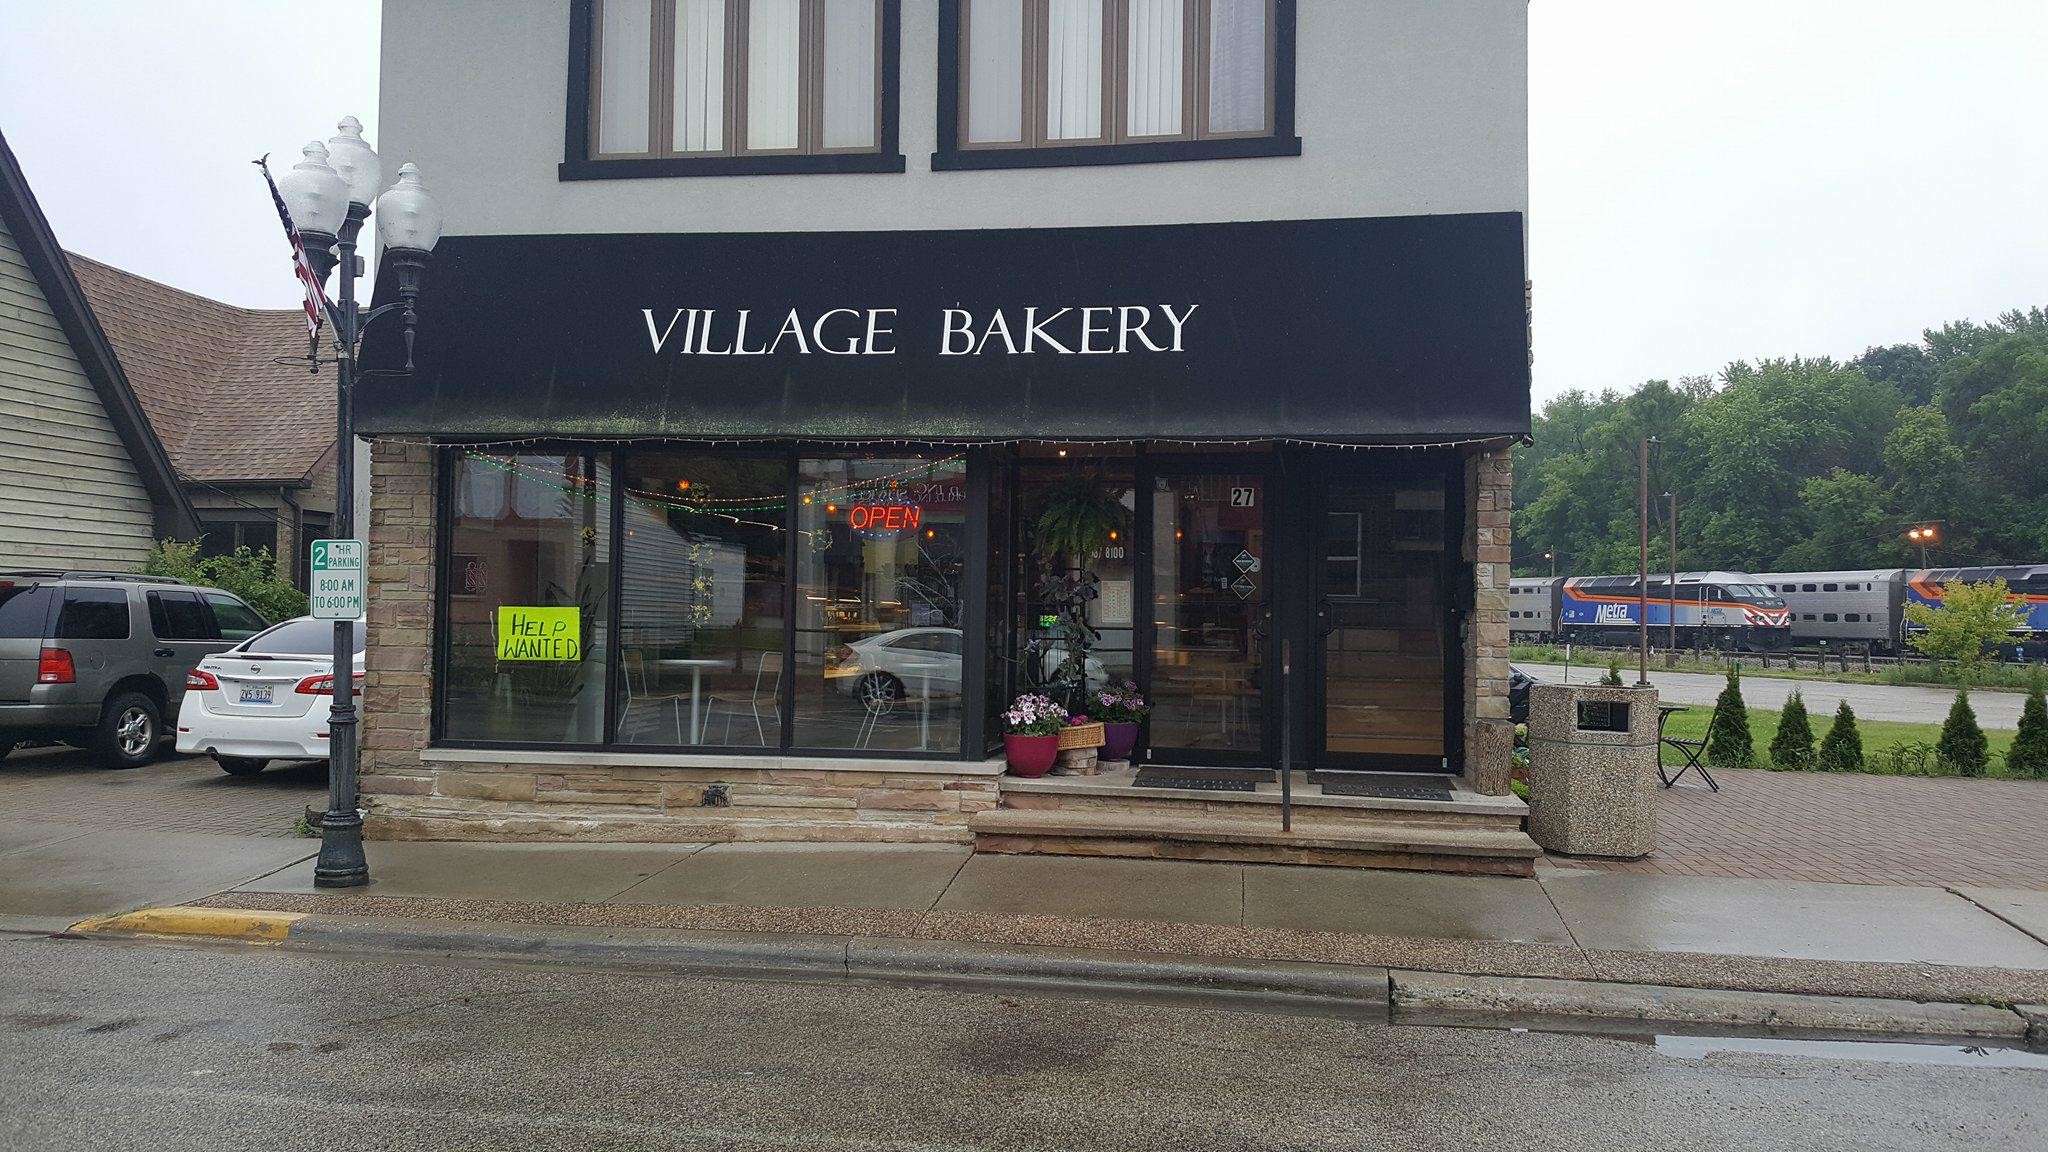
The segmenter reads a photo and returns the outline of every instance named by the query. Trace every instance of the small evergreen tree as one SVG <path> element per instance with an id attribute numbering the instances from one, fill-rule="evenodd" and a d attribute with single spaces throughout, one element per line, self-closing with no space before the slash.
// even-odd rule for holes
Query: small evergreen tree
<path id="1" fill-rule="evenodd" d="M 2014 776 L 2048 777 L 2048 700 L 2044 700 L 2044 692 L 2041 678 L 2037 675 L 2032 681 L 2019 724 L 2018 732 L 2007 756 L 2008 769 Z"/>
<path id="2" fill-rule="evenodd" d="M 1936 748 L 1937 762 L 1942 770 L 1967 777 L 1983 776 L 1988 766 L 1988 742 L 1969 702 L 1967 688 L 1959 692 L 1944 725 Z"/>
<path id="3" fill-rule="evenodd" d="M 1815 764 L 1815 752 L 1814 737 L 1807 708 L 1804 704 L 1802 693 L 1795 688 L 1788 700 L 1769 750 L 1770 760 L 1779 768 L 1794 770 L 1811 770 Z"/>
<path id="4" fill-rule="evenodd" d="M 1719 697 L 1708 735 L 1707 755 L 1712 764 L 1724 767 L 1750 767 L 1756 762 L 1746 706 L 1741 693 L 1738 669 L 1731 667 L 1727 676 L 1727 683 Z"/>
<path id="5" fill-rule="evenodd" d="M 1621 687 L 1624 683 L 1616 661 L 1611 661 L 1608 671 L 1600 682 L 1603 686 L 1616 687 Z"/>
<path id="6" fill-rule="evenodd" d="M 1841 702 L 1828 732 L 1821 742 L 1817 758 L 1818 767 L 1823 771 L 1838 772 L 1861 772 L 1865 766 L 1861 739 L 1853 711 L 1846 699 Z"/>

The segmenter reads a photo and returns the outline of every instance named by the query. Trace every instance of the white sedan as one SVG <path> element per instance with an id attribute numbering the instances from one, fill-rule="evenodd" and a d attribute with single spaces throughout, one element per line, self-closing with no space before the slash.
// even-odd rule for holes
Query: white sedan
<path id="1" fill-rule="evenodd" d="M 176 747 L 180 753 L 208 753 L 230 775 L 251 775 L 261 772 L 272 759 L 329 759 L 328 716 L 333 694 L 333 622 L 301 616 L 270 628 L 223 652 L 205 657 L 188 675 L 185 695 L 177 716 Z M 359 695 L 363 681 L 364 623 L 354 622 L 353 685 Z"/>

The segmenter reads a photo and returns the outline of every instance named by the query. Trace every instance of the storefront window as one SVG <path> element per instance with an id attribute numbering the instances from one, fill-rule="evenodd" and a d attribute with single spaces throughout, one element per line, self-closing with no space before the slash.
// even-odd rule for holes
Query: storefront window
<path id="1" fill-rule="evenodd" d="M 1060 464 L 1028 465 L 1021 472 L 1022 544 L 1017 590 L 1024 610 L 1017 624 L 1020 634 L 1036 642 L 1023 656 L 1022 683 L 1041 687 L 1065 659 L 1064 648 L 1053 634 L 1059 605 L 1045 602 L 1035 594 L 1047 576 L 1080 571 L 1095 575 L 1098 596 L 1085 605 L 1086 620 L 1098 632 L 1091 642 L 1086 663 L 1089 688 L 1098 688 L 1108 681 L 1133 678 L 1135 572 L 1132 558 L 1131 535 L 1136 498 L 1133 470 L 1129 464 Z M 1123 509 L 1122 525 L 1102 547 L 1084 558 L 1048 556 L 1035 539 L 1035 526 L 1051 501 L 1072 498 L 1076 476 L 1084 476 Z"/>
<path id="2" fill-rule="evenodd" d="M 620 672 L 617 740 L 630 744 L 780 747 L 785 633 L 784 578 L 788 468 L 786 458 L 764 459 L 698 452 L 633 450 L 624 456 L 625 495 L 620 588 Z"/>
<path id="3" fill-rule="evenodd" d="M 962 732 L 964 524 L 967 508 L 965 465 L 959 456 L 803 460 L 800 466 L 796 541 L 795 745 L 807 748 L 958 752 Z"/>
<path id="4" fill-rule="evenodd" d="M 485 454 L 469 451 L 457 457 L 453 477 L 455 504 L 448 561 L 447 644 L 442 722 L 449 739 L 530 743 L 598 743 L 604 736 L 611 505 L 608 454 L 568 453 Z"/>

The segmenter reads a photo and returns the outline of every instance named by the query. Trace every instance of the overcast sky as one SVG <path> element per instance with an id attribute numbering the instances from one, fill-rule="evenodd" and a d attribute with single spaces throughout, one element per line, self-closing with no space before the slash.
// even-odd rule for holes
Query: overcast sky
<path id="1" fill-rule="evenodd" d="M 1536 395 L 1717 371 L 1732 359 L 1794 354 L 1852 356 L 1871 344 L 1913 340 L 1926 327 L 2048 301 L 2048 0 L 1533 0 L 1531 11 L 1532 276 L 1535 282 Z M 246 161 L 267 150 L 282 173 L 307 138 L 331 136 L 334 119 L 353 112 L 375 132 L 378 4 L 370 0 L 72 0 L 0 5 L 0 123 L 65 246 L 137 273 L 241 305 L 291 307 L 297 295 L 262 185 Z"/>

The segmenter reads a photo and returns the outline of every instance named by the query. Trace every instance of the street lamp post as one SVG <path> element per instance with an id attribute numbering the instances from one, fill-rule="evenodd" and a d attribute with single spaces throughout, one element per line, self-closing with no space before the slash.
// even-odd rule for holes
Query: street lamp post
<path id="1" fill-rule="evenodd" d="M 1557 573 L 1555 551 L 1546 551 L 1543 556 L 1550 564 L 1550 576 L 1554 579 Z"/>
<path id="2" fill-rule="evenodd" d="M 1928 551 L 1931 546 L 1939 542 L 1940 535 L 1939 530 L 1940 526 L 1945 525 L 1945 521 L 1935 521 L 1911 527 L 1906 534 L 1909 540 L 1918 547 L 1921 561 L 1920 567 L 1924 570 L 1928 568 Z"/>
<path id="3" fill-rule="evenodd" d="M 1649 446 L 1660 441 L 1655 437 L 1646 437 L 1639 442 L 1639 472 L 1640 490 L 1639 513 L 1640 539 L 1639 606 L 1639 674 L 1638 687 L 1648 686 L 1648 599 L 1649 463 Z"/>
<path id="4" fill-rule="evenodd" d="M 303 160 L 277 184 L 315 272 L 323 282 L 339 267 L 338 299 L 329 304 L 337 373 L 337 449 L 336 506 L 331 531 L 341 539 L 353 539 L 354 473 L 353 393 L 362 333 L 372 321 L 395 309 L 402 312 L 409 372 L 416 319 L 415 305 L 424 268 L 441 231 L 441 212 L 411 164 L 402 165 L 397 183 L 380 194 L 382 163 L 362 136 L 362 124 L 351 116 L 338 123 L 339 133 L 324 148 L 316 142 L 306 145 Z M 332 695 L 329 717 L 330 793 L 314 880 L 318 887 L 353 887 L 369 882 L 358 803 L 357 720 L 353 677 L 356 621 L 336 620 L 333 631 Z M 396 275 L 399 300 L 359 316 L 354 283 L 364 270 L 356 242 L 375 205 L 386 263 Z"/>
<path id="5" fill-rule="evenodd" d="M 1674 491 L 1667 491 L 1664 495 L 1669 503 L 1668 523 L 1669 533 L 1669 583 L 1667 589 L 1668 604 L 1667 609 L 1668 630 L 1666 664 L 1667 668 L 1675 667 L 1676 657 L 1676 617 L 1678 609 L 1677 586 L 1677 546 L 1676 497 Z"/>

